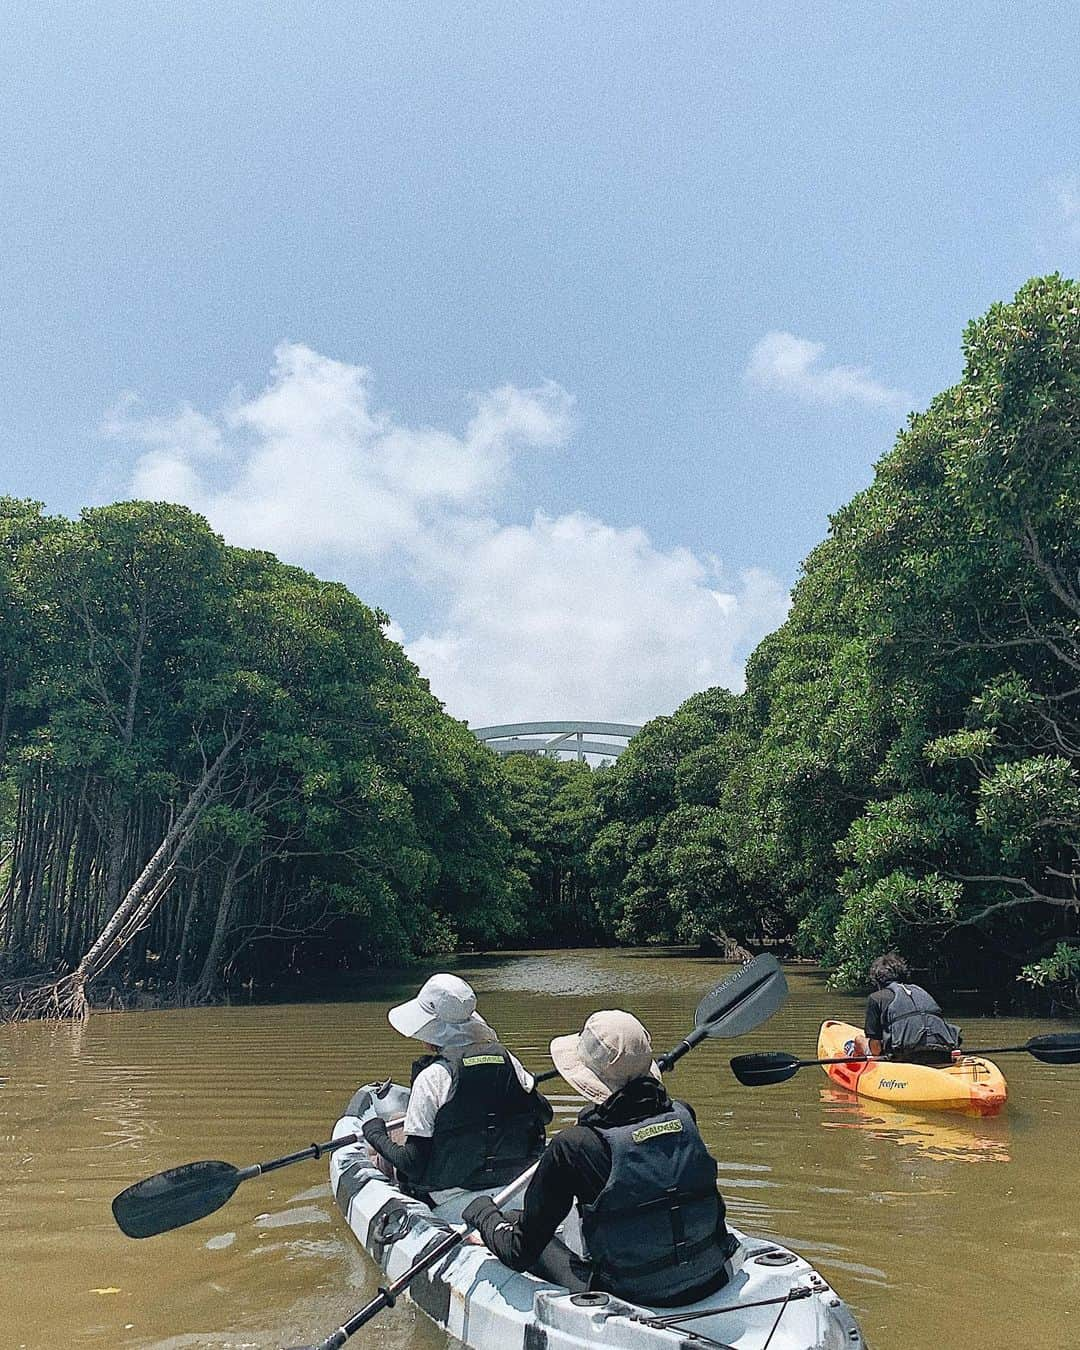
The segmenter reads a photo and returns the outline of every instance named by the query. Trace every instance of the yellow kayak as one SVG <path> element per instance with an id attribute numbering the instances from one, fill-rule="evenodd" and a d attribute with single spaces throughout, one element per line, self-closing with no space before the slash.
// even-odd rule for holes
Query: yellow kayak
<path id="1" fill-rule="evenodd" d="M 964 1111 L 980 1115 L 991 1115 L 1001 1110 L 1007 1100 L 1007 1083 L 1001 1071 L 990 1061 L 976 1056 L 964 1056 L 942 1067 L 879 1060 L 859 1060 L 823 1066 L 830 1079 L 839 1086 L 860 1096 L 901 1106 Z M 828 1019 L 821 1026 L 818 1045 L 818 1058 L 837 1058 L 849 1053 L 848 1045 L 859 1033 L 858 1027 Z"/>

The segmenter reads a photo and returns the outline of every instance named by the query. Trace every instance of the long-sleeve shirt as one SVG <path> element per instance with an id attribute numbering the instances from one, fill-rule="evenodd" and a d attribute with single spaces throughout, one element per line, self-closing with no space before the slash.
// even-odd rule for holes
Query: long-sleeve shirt
<path id="1" fill-rule="evenodd" d="M 432 1148 L 432 1138 L 428 1136 L 410 1136 L 400 1145 L 390 1139 L 385 1121 L 375 1116 L 363 1124 L 363 1134 L 366 1141 L 404 1177 L 421 1177 L 425 1172 Z"/>
<path id="2" fill-rule="evenodd" d="M 611 1169 L 610 1149 L 600 1133 L 589 1127 L 589 1122 L 608 1125 L 630 1124 L 670 1110 L 670 1098 L 661 1084 L 650 1077 L 634 1081 L 599 1107 L 588 1108 L 579 1115 L 579 1123 L 560 1132 L 548 1146 L 525 1193 L 521 1211 L 507 1216 L 486 1197 L 478 1198 L 465 1209 L 466 1220 L 476 1225 L 486 1245 L 503 1263 L 518 1271 L 532 1268 L 575 1202 L 591 1205 L 606 1185 Z M 721 1199 L 718 1222 L 726 1238 L 725 1210 Z"/>

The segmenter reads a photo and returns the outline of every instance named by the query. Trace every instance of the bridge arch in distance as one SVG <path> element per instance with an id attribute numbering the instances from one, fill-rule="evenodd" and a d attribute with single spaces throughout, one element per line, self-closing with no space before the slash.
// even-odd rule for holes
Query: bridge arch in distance
<path id="1" fill-rule="evenodd" d="M 561 754 L 572 754 L 581 762 L 587 754 L 616 759 L 625 751 L 627 742 L 641 730 L 641 726 L 611 722 L 588 721 L 538 721 L 471 728 L 476 738 L 500 755 L 519 753 L 557 757 Z"/>

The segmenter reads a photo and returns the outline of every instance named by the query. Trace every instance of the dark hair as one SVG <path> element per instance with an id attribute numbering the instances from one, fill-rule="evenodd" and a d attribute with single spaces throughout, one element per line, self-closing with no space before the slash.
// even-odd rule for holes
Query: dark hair
<path id="1" fill-rule="evenodd" d="M 903 982 L 910 979 L 910 970 L 908 964 L 900 954 L 894 950 L 881 955 L 872 962 L 869 968 L 869 976 L 871 981 L 878 990 L 884 988 L 893 981 Z"/>

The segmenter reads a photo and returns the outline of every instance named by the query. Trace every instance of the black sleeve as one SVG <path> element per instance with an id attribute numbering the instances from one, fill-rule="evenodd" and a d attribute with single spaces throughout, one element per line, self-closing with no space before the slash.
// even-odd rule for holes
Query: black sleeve
<path id="1" fill-rule="evenodd" d="M 573 1126 L 556 1137 L 545 1152 L 525 1193 L 522 1210 L 507 1216 L 489 1202 L 477 1201 L 466 1211 L 467 1221 L 475 1222 L 486 1246 L 507 1266 L 518 1271 L 528 1270 L 535 1263 L 578 1197 L 588 1203 L 599 1194 L 610 1170 L 610 1156 L 603 1142 L 593 1131 Z"/>
<path id="2" fill-rule="evenodd" d="M 406 1177 L 422 1177 L 430 1157 L 432 1142 L 430 1137 L 410 1136 L 402 1146 L 390 1140 L 384 1120 L 374 1118 L 364 1123 L 362 1130 L 365 1140 L 384 1158 Z"/>
<path id="3" fill-rule="evenodd" d="M 868 997 L 864 1018 L 864 1035 L 869 1039 L 883 1040 L 884 1033 L 883 1016 L 883 1004 L 878 992 Z"/>

